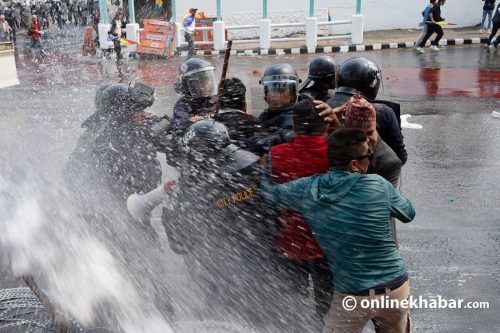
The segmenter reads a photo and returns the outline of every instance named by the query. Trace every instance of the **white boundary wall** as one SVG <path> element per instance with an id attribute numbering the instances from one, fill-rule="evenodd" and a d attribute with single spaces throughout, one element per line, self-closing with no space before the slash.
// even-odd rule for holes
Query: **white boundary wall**
<path id="1" fill-rule="evenodd" d="M 361 13 L 364 17 L 364 31 L 395 29 L 415 29 L 421 19 L 421 12 L 429 2 L 428 0 L 362 0 L 362 8 Z M 258 24 L 258 20 L 262 18 L 262 0 L 221 0 L 222 16 L 226 26 L 237 25 Z M 482 12 L 483 1 L 474 0 L 448 0 L 441 13 L 449 22 L 458 23 L 457 27 L 472 26 L 480 23 Z M 305 18 L 309 16 L 309 0 L 268 0 L 268 18 L 274 23 L 305 22 Z M 326 21 L 328 8 L 333 20 L 350 20 L 355 12 L 356 0 L 315 0 L 315 14 L 319 21 Z M 216 0 L 177 0 L 177 15 L 178 19 L 182 18 L 190 7 L 194 7 L 203 12 L 208 16 L 216 16 Z M 234 37 L 241 38 L 258 37 L 258 29 L 234 30 Z M 273 37 L 282 37 L 291 33 L 305 30 L 304 29 L 290 28 L 286 29 L 273 30 Z M 339 35 L 350 31 L 348 26 L 335 27 L 334 33 Z M 321 27 L 317 30 L 319 35 L 327 33 L 328 27 Z"/>

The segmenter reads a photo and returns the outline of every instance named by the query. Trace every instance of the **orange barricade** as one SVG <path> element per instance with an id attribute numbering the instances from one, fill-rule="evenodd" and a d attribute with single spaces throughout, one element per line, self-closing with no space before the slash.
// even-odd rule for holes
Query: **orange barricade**
<path id="1" fill-rule="evenodd" d="M 196 15 L 196 27 L 212 27 L 217 18 L 215 17 L 209 17 L 205 16 L 204 12 L 201 12 Z M 202 42 L 213 41 L 214 39 L 212 30 L 198 30 L 199 33 L 195 36 L 194 40 L 198 42 Z M 213 45 L 200 45 L 195 48 L 205 50 L 209 49 L 213 49 Z"/>
<path id="2" fill-rule="evenodd" d="M 159 19 L 144 19 L 144 28 L 140 36 L 140 42 L 137 51 L 140 54 L 153 54 L 163 56 L 168 55 L 170 58 L 170 53 L 172 48 L 175 29 L 175 25 L 173 22 L 169 22 Z"/>
<path id="3" fill-rule="evenodd" d="M 84 55 L 95 54 L 96 52 L 93 39 L 93 30 L 92 26 L 87 26 L 85 31 L 85 35 L 84 42 L 82 48 L 82 54 Z"/>

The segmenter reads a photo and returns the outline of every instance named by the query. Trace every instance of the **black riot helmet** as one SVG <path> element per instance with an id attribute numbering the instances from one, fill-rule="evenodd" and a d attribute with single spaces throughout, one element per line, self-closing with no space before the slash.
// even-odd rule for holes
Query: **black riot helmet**
<path id="1" fill-rule="evenodd" d="M 337 85 L 337 92 L 341 92 L 351 94 L 360 93 L 369 100 L 372 101 L 376 98 L 382 80 L 380 71 L 377 65 L 366 58 L 358 57 L 356 58 L 351 58 L 342 64 L 339 69 Z"/>
<path id="2" fill-rule="evenodd" d="M 300 91 L 304 90 L 304 89 L 316 87 L 321 90 L 325 89 L 326 90 L 335 88 L 335 79 L 336 67 L 335 62 L 333 58 L 329 56 L 321 56 L 315 58 L 310 62 L 309 67 L 309 72 L 308 77 L 300 89 Z"/>
<path id="3" fill-rule="evenodd" d="M 121 83 L 117 83 L 105 84 L 99 87 L 96 92 L 95 101 L 97 112 L 103 119 L 113 119 L 125 122 L 130 121 L 133 114 L 138 111 L 142 111 L 153 104 L 154 100 L 154 88 L 138 82 L 133 85 L 128 85 Z"/>
<path id="4" fill-rule="evenodd" d="M 183 95 L 189 99 L 204 98 L 208 98 L 217 94 L 217 81 L 215 75 L 215 68 L 212 64 L 205 60 L 196 58 L 190 58 L 179 67 L 179 74 L 174 85 L 175 91 Z"/>
<path id="5" fill-rule="evenodd" d="M 246 151 L 231 143 L 228 129 L 225 125 L 212 119 L 205 119 L 192 124 L 187 130 L 182 138 L 179 142 L 185 152 L 198 163 L 209 161 L 213 163 L 211 166 L 219 168 L 224 171 L 231 173 L 247 167 L 259 160 L 258 156 Z"/>
<path id="6" fill-rule="evenodd" d="M 280 110 L 293 107 L 297 103 L 298 97 L 298 87 L 301 81 L 295 69 L 289 63 L 277 63 L 270 66 L 266 69 L 260 82 L 264 87 L 264 98 L 270 110 Z"/>

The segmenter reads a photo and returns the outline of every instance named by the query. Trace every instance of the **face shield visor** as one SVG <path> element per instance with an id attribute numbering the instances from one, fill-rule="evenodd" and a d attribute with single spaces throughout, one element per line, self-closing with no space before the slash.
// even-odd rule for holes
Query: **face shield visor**
<path id="1" fill-rule="evenodd" d="M 289 108 L 294 106 L 297 102 L 298 94 L 298 80 L 293 76 L 272 76 L 268 77 L 265 77 L 261 80 L 264 87 L 265 100 L 270 110 L 271 109 L 276 109 L 276 110 Z"/>
<path id="2" fill-rule="evenodd" d="M 214 66 L 206 67 L 188 73 L 183 76 L 186 81 L 187 87 L 192 98 L 204 98 L 216 95 L 217 93 L 217 81 L 215 75 Z"/>

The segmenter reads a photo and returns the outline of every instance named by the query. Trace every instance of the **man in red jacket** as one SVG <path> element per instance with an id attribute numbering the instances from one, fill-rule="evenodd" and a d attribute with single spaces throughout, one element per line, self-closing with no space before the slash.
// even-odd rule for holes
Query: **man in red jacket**
<path id="1" fill-rule="evenodd" d="M 316 307 L 317 320 L 321 326 L 323 316 L 327 313 L 331 300 L 333 289 L 332 275 L 323 253 L 303 216 L 299 212 L 283 210 L 280 214 L 277 241 L 277 247 L 280 254 L 279 269 L 285 272 L 284 278 L 290 283 L 289 287 L 296 291 L 300 291 L 305 297 L 308 293 L 309 281 L 309 274 L 312 278 Z M 327 157 L 327 127 L 322 117 L 319 116 L 314 103 L 309 98 L 297 103 L 293 110 L 293 125 L 295 136 L 294 141 L 275 146 L 270 151 L 266 171 L 273 179 L 275 183 L 285 183 L 296 179 L 324 173 L 330 168 Z"/>

